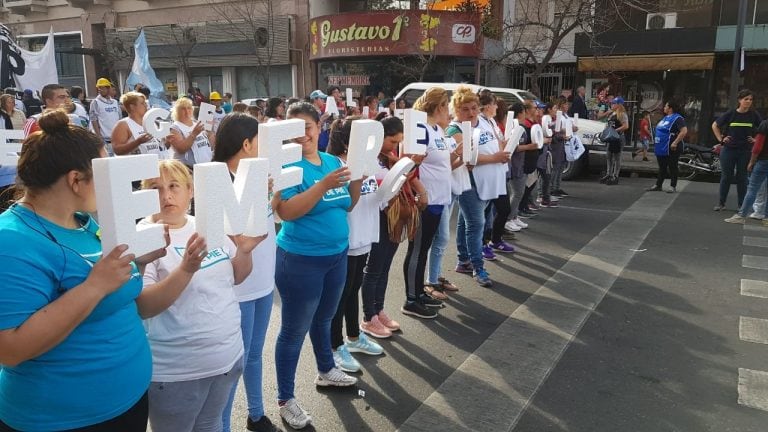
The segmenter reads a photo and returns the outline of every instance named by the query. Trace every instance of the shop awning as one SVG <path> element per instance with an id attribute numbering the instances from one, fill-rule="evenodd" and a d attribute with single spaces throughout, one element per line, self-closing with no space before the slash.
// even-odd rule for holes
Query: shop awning
<path id="1" fill-rule="evenodd" d="M 714 53 L 708 53 L 704 54 L 669 54 L 661 55 L 627 56 L 587 57 L 578 59 L 578 68 L 579 72 L 602 72 L 625 71 L 651 71 L 674 70 L 709 70 L 713 68 L 714 62 Z"/>

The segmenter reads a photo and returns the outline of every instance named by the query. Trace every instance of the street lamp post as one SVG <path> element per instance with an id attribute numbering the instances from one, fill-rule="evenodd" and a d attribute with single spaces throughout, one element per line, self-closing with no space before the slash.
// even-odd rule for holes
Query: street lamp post
<path id="1" fill-rule="evenodd" d="M 732 107 L 736 105 L 739 82 L 741 53 L 743 48 L 744 28 L 746 24 L 747 8 L 747 0 L 740 0 L 739 7 L 737 28 L 735 40 L 735 46 L 733 58 L 730 87 L 729 104 Z"/>

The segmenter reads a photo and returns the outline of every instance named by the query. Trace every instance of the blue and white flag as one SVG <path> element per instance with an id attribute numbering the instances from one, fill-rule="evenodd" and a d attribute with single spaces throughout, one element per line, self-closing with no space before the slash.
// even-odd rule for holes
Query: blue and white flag
<path id="1" fill-rule="evenodd" d="M 150 64 L 148 50 L 144 30 L 142 29 L 134 44 L 135 56 L 131 71 L 126 81 L 126 89 L 132 90 L 136 84 L 141 83 L 150 90 L 149 102 L 151 107 L 170 108 L 170 106 L 165 100 L 165 93 L 163 84 L 157 77 Z"/>

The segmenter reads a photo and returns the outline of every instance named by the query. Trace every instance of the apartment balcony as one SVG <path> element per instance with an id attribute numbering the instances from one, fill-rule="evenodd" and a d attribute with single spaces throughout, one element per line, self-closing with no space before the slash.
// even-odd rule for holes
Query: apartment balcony
<path id="1" fill-rule="evenodd" d="M 80 8 L 85 10 L 89 8 L 94 5 L 99 5 L 110 6 L 113 2 L 110 0 L 67 0 L 69 4 L 73 7 Z"/>
<path id="2" fill-rule="evenodd" d="M 11 13 L 19 15 L 26 15 L 30 13 L 42 13 L 46 12 L 48 5 L 47 0 L 5 0 L 3 6 Z"/>

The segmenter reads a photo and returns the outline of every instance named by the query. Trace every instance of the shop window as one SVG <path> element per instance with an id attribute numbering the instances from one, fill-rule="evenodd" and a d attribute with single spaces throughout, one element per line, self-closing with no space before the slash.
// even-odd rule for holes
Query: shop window
<path id="1" fill-rule="evenodd" d="M 720 25 L 723 26 L 737 25 L 738 21 L 739 4 L 739 0 L 721 1 Z M 748 25 L 752 24 L 754 15 L 756 0 L 748 0 L 747 5 L 747 19 L 746 21 Z M 761 0 L 760 3 L 766 3 L 766 0 Z"/>
<path id="2" fill-rule="evenodd" d="M 768 0 L 758 0 L 756 7 L 754 25 L 764 24 L 768 24 Z"/>

